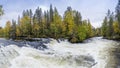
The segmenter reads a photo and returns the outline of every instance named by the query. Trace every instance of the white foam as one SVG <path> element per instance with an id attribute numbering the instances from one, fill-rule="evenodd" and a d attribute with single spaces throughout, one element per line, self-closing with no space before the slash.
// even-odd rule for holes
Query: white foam
<path id="1" fill-rule="evenodd" d="M 89 68 L 90 66 L 91 65 L 95 63 L 96 62 L 98 63 L 91 68 L 105 68 L 106 65 L 109 59 L 108 55 L 109 57 L 108 51 L 106 51 L 107 49 L 115 47 L 113 46 L 115 42 L 113 41 L 111 41 L 99 38 L 94 38 L 88 43 L 83 44 L 85 43 L 80 44 L 82 43 L 76 44 L 72 44 L 66 41 L 60 41 L 60 43 L 59 44 L 56 40 L 52 39 L 52 40 L 54 40 L 49 43 L 45 45 L 47 45 L 49 49 L 44 51 L 39 50 L 29 47 L 23 47 L 21 48 L 16 46 L 10 45 L 12 46 L 3 47 L 4 53 L 6 54 L 8 54 L 4 52 L 8 51 L 12 51 L 10 52 L 14 53 L 5 57 L 7 59 L 8 58 L 11 60 L 6 60 L 10 62 L 9 65 L 3 67 L 6 68 Z M 95 62 L 92 62 L 85 60 L 84 56 L 85 57 L 90 57 L 92 56 L 95 60 Z M 10 55 L 11 57 L 11 55 L 15 56 L 13 58 L 9 58 Z M 87 59 L 91 59 L 93 58 L 89 58 Z M 13 54 L 17 54 L 18 55 L 15 55 Z M 4 57 L 0 57 L 3 58 L 4 58 Z M 107 52 L 104 52 L 105 51 Z"/>

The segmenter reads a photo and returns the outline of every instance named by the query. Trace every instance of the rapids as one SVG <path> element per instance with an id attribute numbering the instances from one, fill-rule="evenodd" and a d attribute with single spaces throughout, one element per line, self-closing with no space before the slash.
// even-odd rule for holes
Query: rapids
<path id="1" fill-rule="evenodd" d="M 30 44 L 24 44 L 27 46 L 23 46 L 21 47 L 16 44 L 12 43 L 13 44 L 8 44 L 7 46 L 3 46 L 3 44 L 4 43 L 0 42 L 0 68 L 119 68 L 117 59 L 115 54 L 114 53 L 120 44 L 119 42 L 114 41 L 110 40 L 102 39 L 102 37 L 95 37 L 84 41 L 84 43 L 78 43 L 74 44 L 70 43 L 66 40 L 63 41 L 59 40 L 59 43 L 57 40 L 51 39 L 52 40 L 48 43 L 44 43 L 44 45 L 48 48 L 40 50 L 39 48 L 35 48 L 29 45 Z M 36 45 L 35 43 L 34 45 Z"/>

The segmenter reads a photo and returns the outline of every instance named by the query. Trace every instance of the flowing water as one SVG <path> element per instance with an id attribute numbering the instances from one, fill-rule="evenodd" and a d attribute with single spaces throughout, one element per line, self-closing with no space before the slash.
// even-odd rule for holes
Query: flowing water
<path id="1" fill-rule="evenodd" d="M 32 46 L 38 45 L 37 42 L 31 46 L 32 45 L 27 44 L 27 43 L 23 45 L 23 43 L 14 42 L 15 43 L 9 43 L 8 45 L 8 42 L 12 42 L 14 41 L 8 41 L 4 39 L 0 39 L 0 68 L 119 68 L 118 55 L 119 57 L 119 47 L 120 43 L 115 41 L 110 40 L 102 39 L 102 37 L 95 37 L 84 41 L 84 43 L 80 43 L 74 44 L 69 43 L 67 40 L 61 41 L 59 39 L 59 42 L 53 39 L 48 43 L 44 43 L 44 45 L 47 47 L 40 49 L 42 48 L 34 47 Z M 117 53 L 117 57 L 116 55 Z"/>

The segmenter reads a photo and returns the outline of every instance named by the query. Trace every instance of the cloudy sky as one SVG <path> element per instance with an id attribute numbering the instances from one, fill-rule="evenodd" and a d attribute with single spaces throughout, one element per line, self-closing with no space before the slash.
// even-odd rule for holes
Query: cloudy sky
<path id="1" fill-rule="evenodd" d="M 4 27 L 2 26 L 4 26 L 6 21 L 10 20 L 11 21 L 13 19 L 17 20 L 18 15 L 21 15 L 23 10 L 28 9 L 32 9 L 34 12 L 35 10 L 38 6 L 42 8 L 44 10 L 45 10 L 49 9 L 49 5 L 52 4 L 54 8 L 54 6 L 56 6 L 58 10 L 61 15 L 63 14 L 67 7 L 67 6 L 71 6 L 73 8 L 71 9 L 79 10 L 77 11 L 81 12 L 83 19 L 90 19 L 91 23 L 94 27 L 99 27 L 101 24 L 103 19 L 106 14 L 107 10 L 110 9 L 111 11 L 115 11 L 115 6 L 116 8 L 117 2 L 119 0 L 0 0 L 0 5 L 3 5 L 3 8 L 5 12 L 3 13 L 5 13 L 0 19 L 0 26 Z"/>

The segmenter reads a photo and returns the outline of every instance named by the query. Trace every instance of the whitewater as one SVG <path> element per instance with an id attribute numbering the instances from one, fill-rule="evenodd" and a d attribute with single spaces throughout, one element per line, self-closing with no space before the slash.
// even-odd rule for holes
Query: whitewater
<path id="1" fill-rule="evenodd" d="M 47 46 L 47 48 L 41 50 L 33 47 L 26 43 L 25 46 L 20 47 L 17 45 L 16 45 L 13 43 L 6 46 L 4 46 L 4 44 L 0 42 L 0 68 L 119 68 L 118 63 L 118 62 L 114 53 L 120 44 L 119 42 L 114 41 L 110 40 L 102 39 L 102 37 L 95 37 L 84 41 L 84 43 L 78 43 L 74 44 L 70 43 L 66 40 L 62 41 L 63 40 L 59 40 L 59 43 L 57 40 L 53 39 L 48 43 L 44 43 L 45 46 Z"/>

